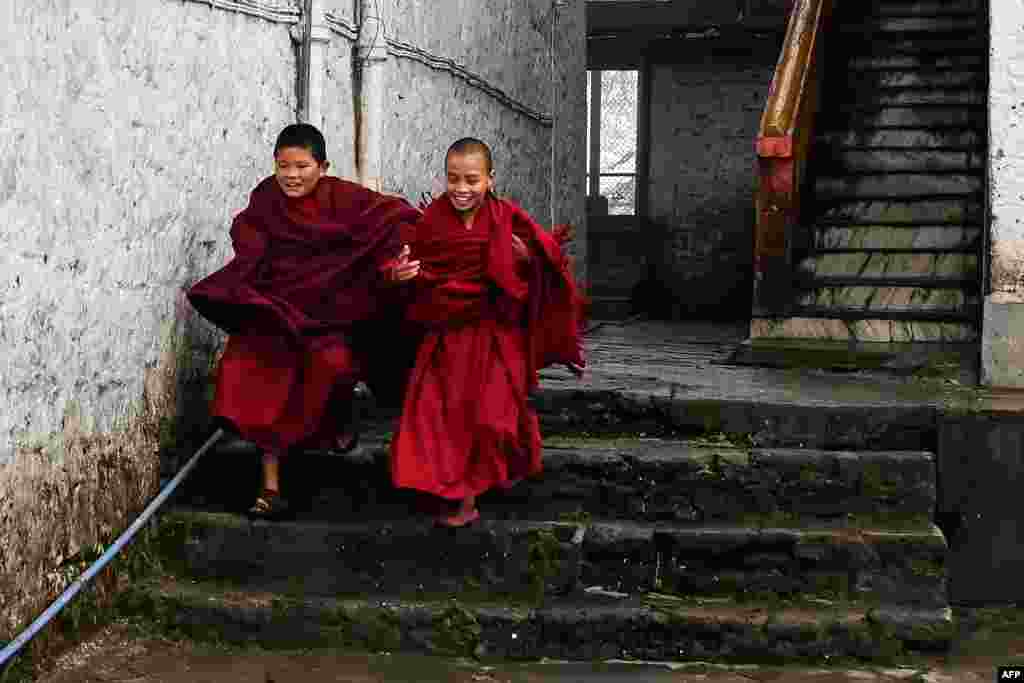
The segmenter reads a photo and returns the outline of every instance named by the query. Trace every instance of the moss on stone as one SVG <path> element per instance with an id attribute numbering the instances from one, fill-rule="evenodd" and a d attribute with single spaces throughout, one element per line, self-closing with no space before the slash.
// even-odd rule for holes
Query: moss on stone
<path id="1" fill-rule="evenodd" d="M 533 598 L 539 602 L 543 599 L 549 579 L 557 573 L 559 566 L 560 544 L 557 537 L 551 529 L 531 529 L 528 533 L 528 568 L 529 590 Z"/>
<path id="2" fill-rule="evenodd" d="M 475 652 L 480 642 L 482 634 L 482 629 L 474 614 L 453 601 L 446 609 L 435 617 L 433 621 L 434 631 L 433 645 L 437 653 L 452 656 L 470 656 Z"/>

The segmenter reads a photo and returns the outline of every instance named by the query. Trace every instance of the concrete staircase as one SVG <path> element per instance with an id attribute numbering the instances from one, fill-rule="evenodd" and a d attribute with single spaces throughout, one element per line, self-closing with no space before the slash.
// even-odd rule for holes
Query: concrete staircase
<path id="1" fill-rule="evenodd" d="M 836 3 L 833 27 L 827 38 L 823 98 L 809 174 L 813 197 L 803 219 L 804 233 L 797 237 L 795 250 L 797 298 L 785 317 L 757 319 L 752 329 L 756 338 L 810 338 L 856 341 L 909 342 L 972 342 L 978 338 L 980 263 L 985 199 L 987 56 L 987 3 L 983 0 L 869 0 Z"/>
<path id="2" fill-rule="evenodd" d="M 946 590 L 946 540 L 934 523 L 936 469 L 928 411 L 878 408 L 808 407 L 703 400 L 690 403 L 606 392 L 543 390 L 536 401 L 547 438 L 544 477 L 481 499 L 485 521 L 458 531 L 433 527 L 416 497 L 389 487 L 385 424 L 349 457 L 305 456 L 283 472 L 285 486 L 299 505 L 294 521 L 252 523 L 239 514 L 257 488 L 257 453 L 242 441 L 228 444 L 207 458 L 162 525 L 170 575 L 141 589 L 143 614 L 162 614 L 177 629 L 229 641 L 284 647 L 343 646 L 521 658 L 678 660 L 710 657 L 738 661 L 773 659 L 889 658 L 905 650 L 946 649 L 953 631 Z"/>

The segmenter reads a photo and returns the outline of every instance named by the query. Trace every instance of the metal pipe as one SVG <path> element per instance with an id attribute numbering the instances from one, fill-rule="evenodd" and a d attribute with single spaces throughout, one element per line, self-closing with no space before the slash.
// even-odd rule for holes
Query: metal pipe
<path id="1" fill-rule="evenodd" d="M 218 429 L 190 459 L 139 516 L 103 554 L 77 579 L 27 628 L 0 651 L 0 673 L 4 670 L 11 659 L 55 616 L 84 588 L 135 535 L 138 531 L 163 504 L 195 466 L 201 456 L 215 444 L 224 434 L 224 429 Z"/>

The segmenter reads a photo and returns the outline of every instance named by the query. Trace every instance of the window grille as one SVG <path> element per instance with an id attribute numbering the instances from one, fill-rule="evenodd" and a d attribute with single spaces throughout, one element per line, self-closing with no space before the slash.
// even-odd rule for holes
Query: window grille
<path id="1" fill-rule="evenodd" d="M 589 195 L 606 197 L 608 204 L 608 213 L 612 215 L 635 215 L 637 191 L 638 109 L 638 70 L 592 70 L 588 72 L 587 89 L 588 114 L 587 119 L 587 183 Z"/>

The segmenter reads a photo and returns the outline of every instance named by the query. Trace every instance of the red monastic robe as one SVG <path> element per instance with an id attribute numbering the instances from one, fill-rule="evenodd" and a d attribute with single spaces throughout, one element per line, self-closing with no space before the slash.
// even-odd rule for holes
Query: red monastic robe
<path id="1" fill-rule="evenodd" d="M 580 335 L 582 302 L 565 256 L 556 240 L 513 203 L 490 197 L 480 209 L 470 230 L 466 228 L 445 194 L 430 205 L 409 239 L 413 258 L 423 262 L 406 311 L 407 319 L 422 326 L 424 333 L 409 380 L 397 433 L 392 443 L 392 473 L 394 484 L 454 500 L 473 496 L 542 471 L 539 421 L 527 402 L 529 392 L 538 384 L 537 370 L 554 363 L 584 364 Z M 529 265 L 518 261 L 513 248 L 513 233 L 527 244 L 533 257 Z"/>
<path id="2" fill-rule="evenodd" d="M 419 213 L 407 203 L 333 177 L 322 178 L 311 195 L 296 200 L 286 197 L 272 176 L 261 182 L 251 194 L 249 206 L 236 217 L 230 230 L 236 257 L 224 267 L 191 287 L 187 297 L 199 313 L 230 335 L 217 371 L 212 415 L 229 421 L 245 439 L 271 451 L 282 452 L 297 445 L 323 446 L 343 432 L 352 390 L 373 360 L 360 350 L 371 346 L 364 338 L 396 330 L 401 314 L 398 291 L 386 284 L 383 272 L 399 252 L 401 230 L 418 220 Z M 383 342 L 373 342 L 378 350 L 395 339 L 390 333 Z"/>

